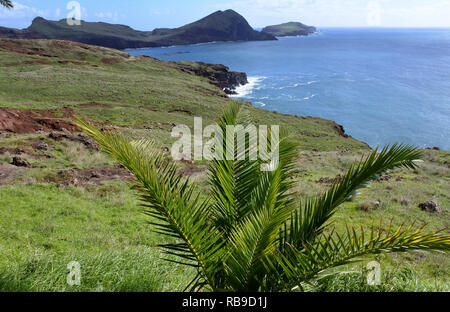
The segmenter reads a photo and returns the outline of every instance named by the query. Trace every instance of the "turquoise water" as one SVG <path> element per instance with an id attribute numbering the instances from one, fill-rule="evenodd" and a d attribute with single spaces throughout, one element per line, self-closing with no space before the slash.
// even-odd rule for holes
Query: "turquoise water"
<path id="1" fill-rule="evenodd" d="M 226 64 L 231 70 L 247 72 L 251 83 L 238 89 L 239 97 L 267 110 L 304 116 L 315 116 L 333 120 L 343 125 L 348 134 L 373 146 L 383 145 L 398 142 L 408 143 L 421 147 L 439 147 L 450 151 L 450 29 L 322 29 L 319 34 L 308 37 L 282 38 L 278 41 L 213 43 L 197 45 L 133 50 L 127 50 L 131 55 L 147 55 L 167 60 L 187 60 Z"/>

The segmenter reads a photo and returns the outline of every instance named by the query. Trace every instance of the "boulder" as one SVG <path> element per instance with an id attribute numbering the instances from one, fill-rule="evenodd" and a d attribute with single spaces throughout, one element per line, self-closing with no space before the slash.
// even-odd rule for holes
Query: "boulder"
<path id="1" fill-rule="evenodd" d="M 37 144 L 35 148 L 37 149 L 35 150 L 45 151 L 49 151 L 51 149 L 49 145 L 43 142 L 41 142 Z"/>
<path id="2" fill-rule="evenodd" d="M 429 201 L 419 204 L 419 208 L 423 211 L 426 211 L 430 213 L 435 213 L 442 214 L 442 211 L 436 202 L 432 201 Z"/>
<path id="3" fill-rule="evenodd" d="M 20 157 L 14 157 L 12 162 L 12 166 L 13 165 L 17 167 L 29 167 L 32 165 L 27 161 L 25 160 Z"/>

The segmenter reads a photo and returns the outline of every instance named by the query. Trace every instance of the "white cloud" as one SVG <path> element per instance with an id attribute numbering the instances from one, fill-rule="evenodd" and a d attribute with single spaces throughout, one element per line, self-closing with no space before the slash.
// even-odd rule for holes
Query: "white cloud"
<path id="1" fill-rule="evenodd" d="M 107 11 L 109 12 L 99 12 L 95 13 L 95 17 L 96 17 L 100 19 L 110 19 L 117 20 L 119 16 L 120 15 L 116 12 L 111 12 Z"/>
<path id="2" fill-rule="evenodd" d="M 234 9 L 246 17 L 253 26 L 258 27 L 289 21 L 300 21 L 314 25 L 325 26 L 370 26 L 373 21 L 382 26 L 450 26 L 450 0 L 331 0 L 231 0 L 211 5 L 217 9 Z"/>
<path id="3" fill-rule="evenodd" d="M 152 14 L 157 15 L 169 15 L 174 14 L 174 11 L 171 9 L 165 8 L 167 9 L 154 10 L 153 9 Z"/>
<path id="4" fill-rule="evenodd" d="M 13 2 L 14 6 L 14 9 L 10 10 L 5 8 L 0 8 L 0 18 L 5 19 L 12 19 L 31 18 L 36 16 L 40 16 L 47 17 L 51 16 L 50 11 L 46 10 L 42 10 L 22 4 L 18 2 Z"/>

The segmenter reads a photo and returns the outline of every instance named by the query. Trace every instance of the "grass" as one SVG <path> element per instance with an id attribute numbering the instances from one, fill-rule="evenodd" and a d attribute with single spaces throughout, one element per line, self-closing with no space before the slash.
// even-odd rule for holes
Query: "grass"
<path id="1" fill-rule="evenodd" d="M 142 214 L 133 190 L 126 181 L 109 181 L 94 185 L 62 186 L 55 177 L 61 169 L 83 169 L 114 164 L 100 152 L 89 150 L 77 142 L 51 140 L 47 134 L 8 134 L 0 138 L 0 147 L 24 149 L 32 167 L 25 169 L 13 178 L 0 182 L 0 291 L 182 291 L 194 273 L 181 266 L 164 261 L 165 256 L 155 246 L 166 239 L 151 231 L 147 217 Z M 117 51 L 100 48 L 85 49 L 81 45 L 41 40 L 21 43 L 22 47 L 42 49 L 57 56 L 52 58 L 12 52 L 5 41 L 0 40 L 0 107 L 47 109 L 71 108 L 80 117 L 102 125 L 117 126 L 128 137 L 153 139 L 168 147 L 173 141 L 170 135 L 172 124 L 193 124 L 193 116 L 203 116 L 205 125 L 212 123 L 225 105 L 232 101 L 205 79 L 181 72 L 175 63 L 167 63 L 153 59 L 128 57 Z M 417 220 L 419 224 L 427 223 L 430 230 L 448 229 L 450 225 L 449 211 L 450 203 L 450 152 L 426 150 L 424 162 L 416 172 L 399 170 L 390 174 L 394 179 L 374 183 L 339 209 L 334 226 L 342 230 L 346 225 L 369 226 L 383 219 L 399 224 Z M 331 179 L 345 171 L 352 162 L 368 151 L 367 145 L 350 138 L 344 138 L 336 131 L 333 123 L 324 119 L 304 118 L 268 112 L 243 103 L 255 124 L 280 124 L 302 141 L 302 153 L 299 159 L 296 180 L 299 197 L 321 193 L 329 186 L 320 179 Z M 308 291 L 450 291 L 449 255 L 434 253 L 413 253 L 406 255 L 397 254 L 376 258 L 382 265 L 383 282 L 379 287 L 367 286 L 364 265 L 346 267 L 345 271 L 355 272 L 317 281 Z M 77 261 L 81 263 L 82 285 L 71 287 L 66 283 L 67 263 Z M 444 213 L 440 216 L 420 211 L 417 204 L 430 200 L 437 201 Z M 51 150 L 44 152 L 52 158 L 40 157 L 33 144 L 41 141 L 51 146 Z M 193 178 L 201 187 L 206 185 L 206 173 L 202 172 Z M 379 200 L 379 207 L 365 211 L 358 206 Z M 11 162 L 12 153 L 0 154 L 0 165 Z M 84 65 L 60 64 L 60 60 L 84 61 Z M 104 57 L 120 59 L 116 64 L 103 64 Z M 194 168 L 205 167 L 205 162 L 188 165 Z M 181 112 L 168 113 L 177 109 L 188 110 L 192 115 Z M 44 59 L 48 64 L 36 64 Z M 102 105 L 85 105 L 94 102 Z M 209 189 L 204 188 L 205 197 Z"/>
<path id="2" fill-rule="evenodd" d="M 164 257 L 154 245 L 161 241 L 158 235 L 151 232 L 144 216 L 137 205 L 135 196 L 123 182 L 90 188 L 59 188 L 54 185 L 7 186 L 0 189 L 2 201 L 2 216 L 0 223 L 2 243 L 0 249 L 2 256 L 0 260 L 0 290 L 5 291 L 175 291 L 181 291 L 193 273 L 183 267 L 163 261 Z M 68 271 L 67 266 L 70 261 L 77 261 L 81 264 L 82 282 L 81 287 L 70 287 L 66 282 Z"/>

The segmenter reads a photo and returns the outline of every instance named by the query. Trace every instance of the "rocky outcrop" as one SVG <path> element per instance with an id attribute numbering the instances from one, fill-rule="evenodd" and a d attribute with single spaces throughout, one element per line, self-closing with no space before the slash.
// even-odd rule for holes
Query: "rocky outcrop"
<path id="1" fill-rule="evenodd" d="M 53 140 L 57 141 L 61 141 L 66 140 L 79 143 L 84 145 L 87 149 L 91 150 L 95 150 L 99 151 L 100 149 L 93 139 L 91 138 L 87 135 L 83 133 L 77 134 L 72 133 L 66 130 L 60 132 L 54 131 L 50 133 L 48 137 Z M 74 132 L 79 130 L 77 127 Z"/>
<path id="2" fill-rule="evenodd" d="M 248 84 L 247 74 L 242 72 L 233 72 L 227 67 L 223 65 L 219 64 L 209 64 L 201 62 L 182 62 L 180 63 L 173 63 L 181 70 L 185 72 L 189 72 L 193 74 L 207 78 L 214 84 L 218 86 L 228 94 L 234 94 L 237 92 L 234 91 L 238 86 Z"/>
<path id="3" fill-rule="evenodd" d="M 22 30 L 11 28 L 1 27 L 0 25 L 0 36 L 1 38 L 20 39 L 46 39 L 41 33 L 37 33 L 33 31 L 27 30 Z"/>
<path id="4" fill-rule="evenodd" d="M 431 213 L 435 213 L 442 214 L 442 211 L 436 202 L 432 201 L 430 201 L 423 203 L 419 204 L 419 208 L 423 211 L 425 211 Z"/>
<path id="5" fill-rule="evenodd" d="M 17 167 L 31 167 L 31 164 L 26 160 L 18 156 L 14 157 L 13 158 L 12 165 L 16 166 Z"/>

